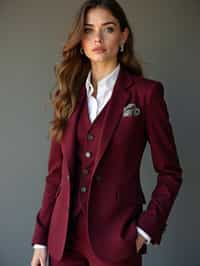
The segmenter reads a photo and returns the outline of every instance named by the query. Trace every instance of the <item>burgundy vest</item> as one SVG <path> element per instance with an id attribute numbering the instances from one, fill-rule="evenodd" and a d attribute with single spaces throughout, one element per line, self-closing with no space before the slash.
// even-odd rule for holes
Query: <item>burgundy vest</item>
<path id="1" fill-rule="evenodd" d="M 96 153 L 96 148 L 98 144 L 98 138 L 100 134 L 102 127 L 102 123 L 107 110 L 110 103 L 111 97 L 93 122 L 90 121 L 88 109 L 87 98 L 86 92 L 84 98 L 82 105 L 79 118 L 77 122 L 76 141 L 76 157 L 75 172 L 73 184 L 73 189 L 71 199 L 71 206 L 72 216 L 76 216 L 82 210 L 86 211 L 89 197 L 88 191 L 90 191 L 90 187 L 92 183 L 92 179 L 95 178 L 94 182 L 98 182 L 100 177 L 98 176 L 91 176 L 92 169 L 94 165 Z"/>

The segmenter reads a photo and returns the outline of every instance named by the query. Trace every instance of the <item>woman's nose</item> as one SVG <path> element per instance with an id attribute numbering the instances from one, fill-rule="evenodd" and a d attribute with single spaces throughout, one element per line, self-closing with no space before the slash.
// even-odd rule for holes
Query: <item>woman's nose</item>
<path id="1" fill-rule="evenodd" d="M 94 38 L 95 42 L 102 42 L 103 40 L 103 36 L 102 31 L 97 31 L 95 34 Z"/>

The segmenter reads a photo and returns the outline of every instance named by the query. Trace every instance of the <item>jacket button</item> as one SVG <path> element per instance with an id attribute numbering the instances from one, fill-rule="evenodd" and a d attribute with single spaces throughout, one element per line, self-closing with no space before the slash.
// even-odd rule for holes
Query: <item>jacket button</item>
<path id="1" fill-rule="evenodd" d="M 70 177 L 71 176 L 67 175 L 67 179 L 69 182 Z"/>
<path id="2" fill-rule="evenodd" d="M 97 174 L 96 179 L 98 181 L 102 180 L 101 179 L 101 176 L 98 176 Z"/>
<path id="3" fill-rule="evenodd" d="M 92 154 L 90 153 L 92 152 L 86 152 L 85 155 L 87 158 L 90 158 Z"/>
<path id="4" fill-rule="evenodd" d="M 82 186 L 81 188 L 81 192 L 86 192 L 87 190 L 85 186 Z"/>

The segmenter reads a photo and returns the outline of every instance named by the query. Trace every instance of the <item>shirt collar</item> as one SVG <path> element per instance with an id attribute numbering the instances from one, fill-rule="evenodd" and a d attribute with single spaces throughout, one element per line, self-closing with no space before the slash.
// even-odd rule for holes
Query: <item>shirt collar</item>
<path id="1" fill-rule="evenodd" d="M 97 98 L 102 97 L 104 97 L 110 90 L 111 92 L 113 88 L 118 76 L 120 68 L 120 62 L 113 71 L 107 75 L 102 79 L 97 82 Z M 85 83 L 87 92 L 87 96 L 90 97 L 93 93 L 94 89 L 92 84 L 91 81 L 91 69 L 89 72 Z"/>

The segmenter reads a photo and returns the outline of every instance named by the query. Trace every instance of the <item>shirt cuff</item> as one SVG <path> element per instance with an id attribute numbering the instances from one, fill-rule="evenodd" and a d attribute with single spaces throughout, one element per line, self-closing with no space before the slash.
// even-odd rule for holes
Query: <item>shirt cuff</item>
<path id="1" fill-rule="evenodd" d="M 39 244 L 35 244 L 34 243 L 33 248 L 46 248 L 46 246 L 44 245 Z"/>
<path id="2" fill-rule="evenodd" d="M 148 245 L 149 243 L 150 245 L 151 237 L 139 227 L 136 227 L 138 233 L 144 237 L 146 241 L 144 242 Z"/>

